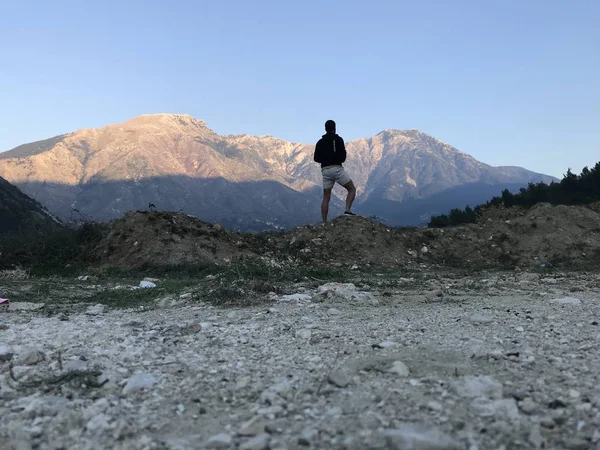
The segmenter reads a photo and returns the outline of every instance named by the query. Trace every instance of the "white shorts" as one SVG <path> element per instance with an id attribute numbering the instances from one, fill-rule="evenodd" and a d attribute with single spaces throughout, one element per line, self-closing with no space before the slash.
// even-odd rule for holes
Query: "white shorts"
<path id="1" fill-rule="evenodd" d="M 336 182 L 343 186 L 352 181 L 349 175 L 345 171 L 342 166 L 330 166 L 322 169 L 323 183 L 323 190 L 329 190 L 333 188 Z"/>

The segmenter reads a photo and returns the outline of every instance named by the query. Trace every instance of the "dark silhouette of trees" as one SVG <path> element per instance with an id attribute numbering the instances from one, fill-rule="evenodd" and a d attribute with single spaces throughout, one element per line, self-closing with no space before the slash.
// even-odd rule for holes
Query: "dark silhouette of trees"
<path id="1" fill-rule="evenodd" d="M 500 196 L 494 197 L 489 201 L 472 209 L 468 206 L 464 209 L 453 209 L 447 214 L 432 217 L 428 225 L 430 227 L 442 227 L 453 226 L 468 223 L 475 223 L 479 214 L 488 208 L 497 206 L 530 208 L 538 203 L 545 202 L 555 205 L 583 205 L 600 200 L 600 162 L 590 169 L 585 166 L 579 175 L 574 174 L 569 168 L 561 181 L 549 184 L 541 183 L 529 183 L 527 188 L 521 188 L 518 193 L 512 193 L 507 189 L 501 192 Z"/>

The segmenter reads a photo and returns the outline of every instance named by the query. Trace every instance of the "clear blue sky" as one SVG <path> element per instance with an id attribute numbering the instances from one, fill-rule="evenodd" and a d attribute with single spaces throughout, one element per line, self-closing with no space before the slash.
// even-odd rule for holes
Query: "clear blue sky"
<path id="1" fill-rule="evenodd" d="M 203 119 L 218 133 L 269 134 L 298 142 L 315 143 L 327 118 L 336 119 L 339 133 L 347 140 L 370 136 L 386 128 L 416 128 L 439 138 L 492 165 L 518 165 L 560 177 L 571 166 L 575 172 L 600 160 L 600 0 L 392 0 L 388 1 L 266 0 L 101 0 L 54 1 L 2 0 L 0 4 L 0 150 L 70 131 L 124 121 L 140 113 L 167 112 L 185 113 Z"/>

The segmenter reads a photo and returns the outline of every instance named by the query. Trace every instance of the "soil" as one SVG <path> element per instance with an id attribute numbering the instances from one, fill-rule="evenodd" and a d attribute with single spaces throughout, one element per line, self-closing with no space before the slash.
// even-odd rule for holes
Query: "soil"
<path id="1" fill-rule="evenodd" d="M 498 268 L 559 268 L 585 270 L 594 267 L 600 260 L 600 207 L 562 206 L 539 204 L 529 210 L 497 208 L 487 211 L 476 224 L 440 229 L 392 228 L 366 218 L 358 217 L 339 217 L 325 225 L 307 226 L 283 232 L 255 234 L 227 231 L 217 225 L 206 223 L 185 214 L 141 212 L 127 214 L 124 218 L 111 223 L 109 236 L 99 245 L 97 252 L 103 265 L 127 268 L 168 266 L 189 264 L 225 266 L 242 258 L 268 259 L 277 264 L 366 268 L 370 267 L 403 268 L 429 268 L 440 267 L 476 270 Z"/>

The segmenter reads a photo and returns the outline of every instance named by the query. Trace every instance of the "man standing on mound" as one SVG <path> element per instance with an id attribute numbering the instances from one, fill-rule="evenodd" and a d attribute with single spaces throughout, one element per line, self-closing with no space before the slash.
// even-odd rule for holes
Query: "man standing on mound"
<path id="1" fill-rule="evenodd" d="M 344 187 L 348 192 L 346 200 L 345 216 L 356 216 L 351 211 L 351 207 L 356 195 L 356 189 L 351 179 L 342 166 L 346 159 L 346 151 L 344 142 L 342 138 L 336 134 L 336 123 L 332 120 L 328 120 L 325 124 L 326 134 L 317 142 L 314 155 L 314 161 L 321 164 L 322 175 L 323 179 L 323 199 L 321 207 L 323 222 L 326 223 L 327 219 L 332 190 L 336 182 Z"/>

